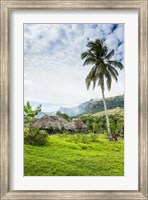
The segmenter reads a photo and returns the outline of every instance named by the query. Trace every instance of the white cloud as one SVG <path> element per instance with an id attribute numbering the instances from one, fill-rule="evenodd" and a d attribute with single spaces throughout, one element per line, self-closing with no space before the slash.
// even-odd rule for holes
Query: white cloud
<path id="1" fill-rule="evenodd" d="M 104 39 L 108 47 L 109 45 L 109 50 L 115 49 L 115 54 L 114 58 L 119 60 L 123 60 L 123 52 L 124 48 L 123 37 L 123 25 L 116 28 L 111 24 L 100 24 L 96 25 L 90 24 L 24 24 L 24 70 L 25 74 L 24 79 L 24 88 L 25 100 L 35 100 L 46 101 L 51 103 L 55 103 L 62 106 L 63 105 L 72 106 L 94 98 L 101 98 L 101 93 L 99 88 L 97 88 L 93 91 L 91 88 L 88 92 L 85 85 L 85 79 L 91 68 L 91 66 L 83 67 L 83 63 L 80 56 L 83 51 L 86 50 L 86 45 L 88 41 L 93 40 L 97 38 Z M 113 82 L 113 85 L 111 91 L 106 93 L 107 97 L 108 96 L 116 95 L 124 92 L 124 70 L 120 73 L 118 85 Z"/>
<path id="2" fill-rule="evenodd" d="M 107 46 L 109 51 L 113 50 L 112 49 L 116 50 L 118 47 L 119 42 L 115 35 L 112 33 L 108 35 L 107 34 L 105 42 Z"/>
<path id="3" fill-rule="evenodd" d="M 114 35 L 121 41 L 119 42 L 123 42 L 124 40 L 124 26 L 123 25 L 119 25 L 119 27 L 114 31 Z"/>

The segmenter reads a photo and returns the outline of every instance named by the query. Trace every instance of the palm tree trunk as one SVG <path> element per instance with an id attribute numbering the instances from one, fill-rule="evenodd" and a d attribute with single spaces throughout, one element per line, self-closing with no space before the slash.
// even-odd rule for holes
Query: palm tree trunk
<path id="1" fill-rule="evenodd" d="M 112 136 L 110 126 L 108 114 L 107 109 L 105 98 L 104 93 L 104 91 L 102 91 L 102 94 L 104 107 L 106 118 L 107 127 L 108 133 L 108 137 L 109 141 L 112 141 Z"/>

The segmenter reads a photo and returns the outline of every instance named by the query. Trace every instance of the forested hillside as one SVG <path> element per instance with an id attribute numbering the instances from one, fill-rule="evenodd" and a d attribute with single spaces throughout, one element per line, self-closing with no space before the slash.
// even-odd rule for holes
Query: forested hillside
<path id="1" fill-rule="evenodd" d="M 104 110 L 103 101 L 101 100 L 95 100 L 91 99 L 90 101 L 86 102 L 83 103 L 78 106 L 71 108 L 66 108 L 62 107 L 60 108 L 60 112 L 68 114 L 70 116 L 75 116 L 88 113 L 94 113 L 99 112 Z M 124 108 L 124 95 L 120 95 L 122 96 L 118 96 L 106 98 L 106 102 L 107 106 L 108 109 L 112 109 L 117 107 Z"/>

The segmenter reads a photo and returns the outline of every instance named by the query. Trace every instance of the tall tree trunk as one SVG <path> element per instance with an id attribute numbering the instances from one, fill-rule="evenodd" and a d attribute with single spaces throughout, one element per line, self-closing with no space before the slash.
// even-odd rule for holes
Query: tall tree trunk
<path id="1" fill-rule="evenodd" d="M 112 135 L 110 127 L 109 119 L 107 109 L 105 98 L 104 93 L 104 91 L 102 91 L 102 94 L 104 107 L 106 118 L 107 127 L 108 133 L 108 137 L 109 141 L 112 141 Z"/>

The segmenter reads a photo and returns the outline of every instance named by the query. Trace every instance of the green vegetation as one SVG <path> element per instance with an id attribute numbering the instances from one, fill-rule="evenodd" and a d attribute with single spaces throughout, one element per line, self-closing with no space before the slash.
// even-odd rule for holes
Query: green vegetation
<path id="1" fill-rule="evenodd" d="M 48 142 L 45 146 L 39 146 L 29 145 L 25 144 L 24 148 L 25 152 L 24 157 L 25 164 L 24 171 L 24 176 L 124 176 L 124 140 L 119 139 L 118 141 L 114 142 L 108 142 L 107 134 L 79 134 L 71 135 L 66 133 L 62 134 L 56 134 L 49 137 Z"/>
<path id="2" fill-rule="evenodd" d="M 108 111 L 108 115 L 115 115 L 120 114 L 118 115 L 124 116 L 124 109 L 117 107 L 113 109 L 109 109 Z M 100 111 L 102 112 L 97 112 L 89 116 L 95 117 L 96 116 L 103 116 L 104 115 L 104 111 Z"/>
<path id="3" fill-rule="evenodd" d="M 24 115 L 25 127 L 29 128 L 28 129 L 29 134 L 32 134 L 32 126 L 35 121 L 36 121 L 35 117 L 40 111 L 41 113 L 41 105 L 39 105 L 34 111 L 32 108 L 29 101 L 28 101 L 26 105 L 24 107 Z"/>
<path id="4" fill-rule="evenodd" d="M 111 90 L 112 80 L 113 78 L 116 82 L 118 79 L 118 69 L 122 70 L 124 68 L 123 67 L 122 63 L 111 59 L 114 55 L 114 50 L 108 52 L 108 49 L 104 42 L 98 39 L 97 39 L 93 42 L 94 41 L 89 41 L 87 45 L 87 51 L 86 51 L 81 54 L 81 58 L 85 60 L 84 61 L 83 66 L 92 64 L 92 68 L 86 78 L 86 85 L 87 89 L 89 89 L 92 83 L 93 85 L 93 90 L 97 84 L 101 89 L 103 102 L 105 112 L 108 137 L 109 141 L 111 141 L 113 140 L 113 136 L 111 131 L 110 122 L 108 117 L 107 108 L 104 92 L 105 92 L 105 83 L 109 92 L 110 88 Z"/>
<path id="5" fill-rule="evenodd" d="M 30 134 L 27 128 L 25 128 L 24 133 L 24 140 L 25 144 L 28 144 L 37 145 L 41 146 L 46 144 L 48 139 L 48 134 L 44 131 L 37 128 L 32 128 L 32 132 Z"/>
<path id="6" fill-rule="evenodd" d="M 99 112 L 101 113 L 96 113 L 92 115 L 83 115 L 79 116 L 81 120 L 85 123 L 91 132 L 95 133 L 104 134 L 106 132 L 107 132 L 106 118 L 105 117 L 104 112 Z M 109 113 L 108 111 L 110 122 L 110 126 L 112 133 L 113 134 L 117 137 L 118 137 L 122 134 L 124 137 L 124 120 L 123 109 L 117 108 L 118 109 L 109 110 Z"/>
<path id="7" fill-rule="evenodd" d="M 58 111 L 55 116 L 45 116 L 37 121 L 36 117 L 41 111 L 41 105 L 33 110 L 29 102 L 24 107 L 24 139 L 25 143 L 24 148 L 24 175 L 27 176 L 124 176 L 124 140 L 120 138 L 124 138 L 124 113 L 122 108 L 124 108 L 124 97 L 122 96 L 105 99 L 105 87 L 110 91 L 113 78 L 116 82 L 118 79 L 118 71 L 123 69 L 122 63 L 110 59 L 114 56 L 114 49 L 110 53 L 102 40 L 97 39 L 93 42 L 89 41 L 87 45 L 87 50 L 81 54 L 81 57 L 84 61 L 83 66 L 92 64 L 92 68 L 86 78 L 86 86 L 88 90 L 92 84 L 94 89 L 96 85 L 100 87 L 102 94 L 102 101 L 95 101 L 91 100 L 80 105 L 77 114 L 70 116 L 75 116 L 81 113 L 84 115 L 77 116 L 76 119 Z M 113 108 L 117 108 L 108 112 L 107 109 L 111 109 Z M 98 113 L 99 111 L 103 111 L 103 106 L 105 112 Z"/>
<path id="8" fill-rule="evenodd" d="M 35 117 L 40 111 L 41 113 L 41 105 L 40 105 L 35 109 L 33 110 L 29 102 L 29 100 L 26 105 L 24 107 L 24 119 L 25 123 L 24 136 L 24 142 L 28 144 L 39 145 L 45 145 L 47 142 L 48 135 L 45 131 L 41 131 L 40 129 L 33 127 L 33 123 L 36 121 Z"/>
<path id="9" fill-rule="evenodd" d="M 77 106 L 70 108 L 66 108 L 62 107 L 62 109 L 59 109 L 63 112 L 61 113 L 65 113 L 71 116 L 79 116 L 83 114 L 92 114 L 97 113 L 105 110 L 104 109 L 103 101 L 101 100 L 90 99 L 90 101 L 85 102 Z M 116 109 L 118 107 L 124 109 L 124 95 L 120 95 L 120 96 L 109 97 L 105 99 L 106 101 L 107 108 L 108 110 L 112 109 Z"/>
<path id="10" fill-rule="evenodd" d="M 59 112 L 61 111 L 57 111 L 56 114 L 57 115 L 61 117 L 62 117 L 68 121 L 71 121 L 71 118 L 69 117 L 70 116 L 64 113 Z"/>
<path id="11" fill-rule="evenodd" d="M 51 125 L 46 131 L 33 126 L 37 119 L 35 117 L 41 109 L 41 106 L 38 106 L 34 111 L 29 103 L 24 107 L 25 117 L 24 140 L 25 141 L 24 148 L 24 175 L 27 176 L 124 176 L 124 140 L 119 136 L 122 134 L 124 138 L 124 124 L 123 109 L 117 108 L 109 111 L 110 126 L 112 131 L 112 136 L 115 142 L 108 142 L 106 120 L 105 116 L 103 112 L 99 112 L 94 114 L 86 114 L 79 116 L 79 119 L 83 121 L 87 125 L 88 131 L 81 133 L 75 133 L 71 134 L 64 129 L 64 126 L 57 134 Z M 69 121 L 73 119 L 68 116 L 61 113 L 56 114 L 63 118 L 66 117 Z"/>
<path id="12" fill-rule="evenodd" d="M 104 111 L 103 102 L 104 101 L 100 100 L 98 101 L 89 101 L 86 106 L 85 108 L 85 112 L 82 113 L 85 114 L 90 114 L 99 113 L 97 112 L 101 113 L 99 112 Z M 116 109 L 117 107 L 125 109 L 124 108 L 124 95 L 120 95 L 122 96 L 118 96 L 110 98 L 106 98 L 106 103 L 108 110 Z M 104 113 L 103 113 L 104 115 L 106 114 Z"/>

